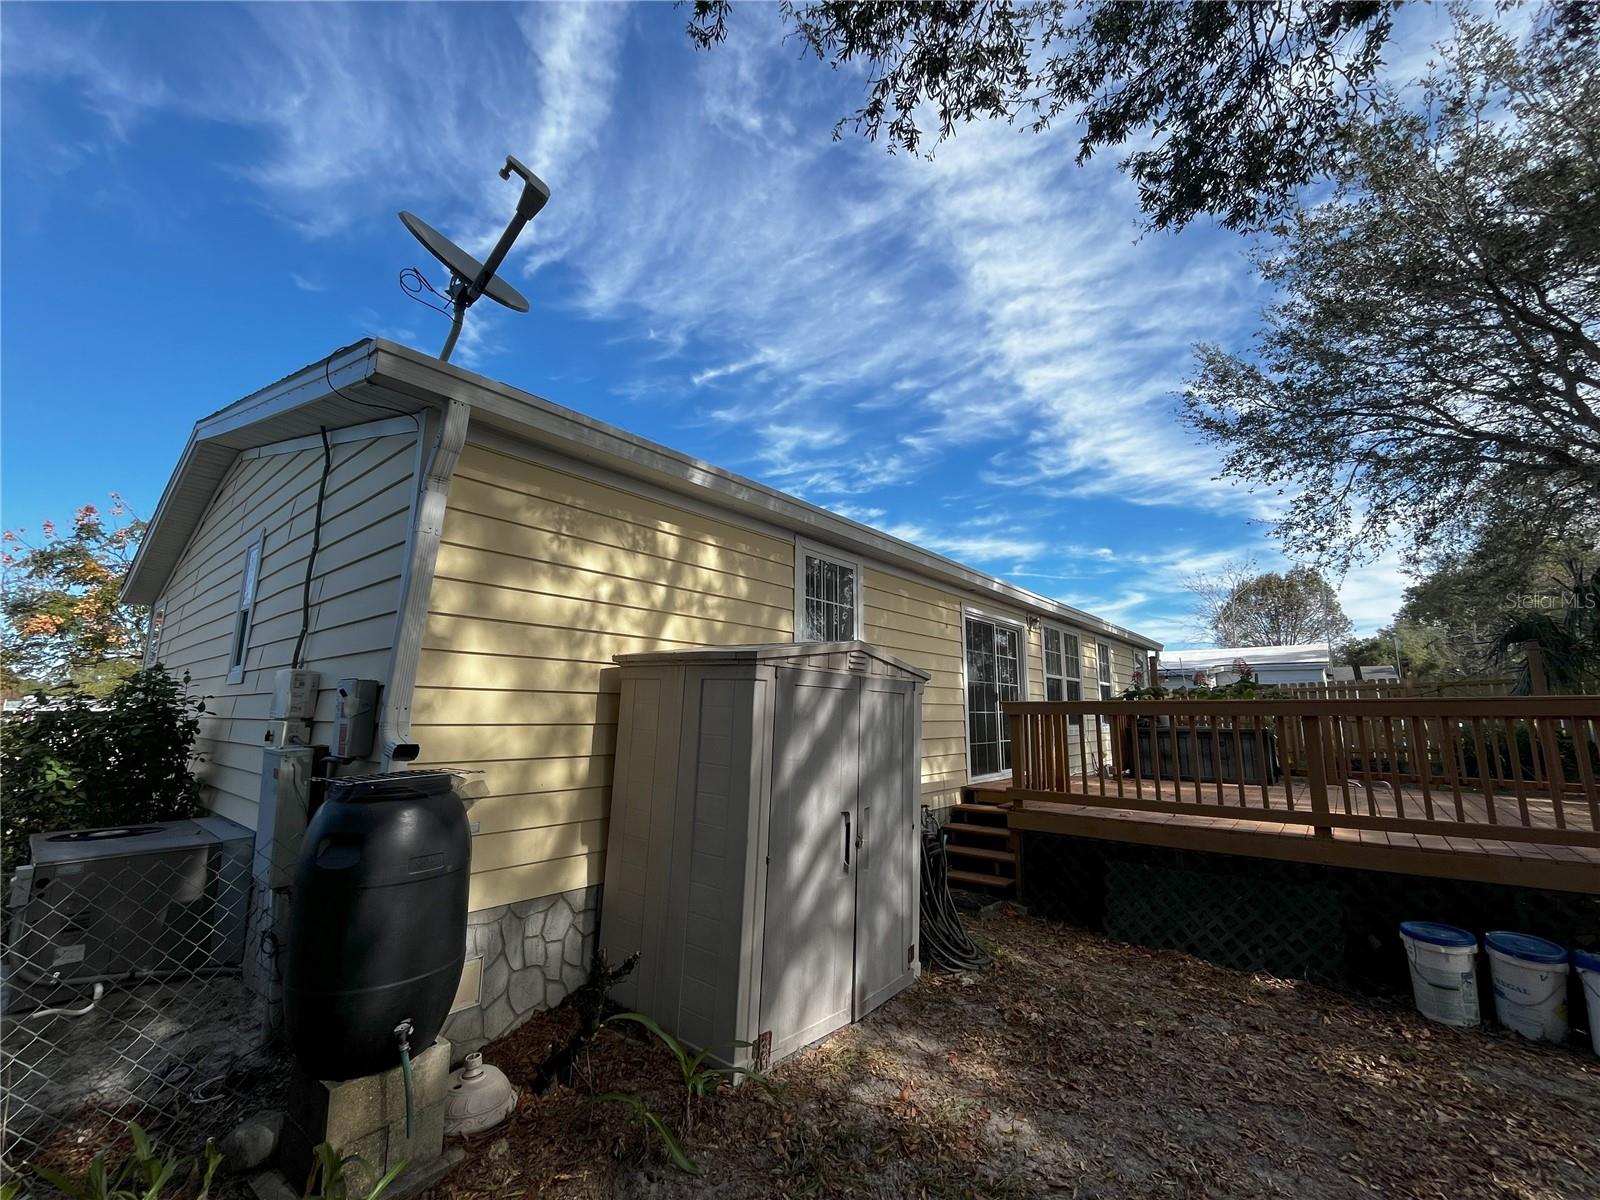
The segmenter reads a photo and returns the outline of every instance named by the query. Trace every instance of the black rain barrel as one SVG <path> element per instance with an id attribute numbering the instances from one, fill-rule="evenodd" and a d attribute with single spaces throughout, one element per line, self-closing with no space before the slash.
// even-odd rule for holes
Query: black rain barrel
<path id="1" fill-rule="evenodd" d="M 285 1017 L 290 1046 L 304 1067 L 317 1078 L 342 1081 L 391 1069 L 400 1063 L 395 1028 L 409 1019 L 413 1055 L 430 1046 L 442 1026 L 458 986 L 465 955 L 471 837 L 463 803 L 455 792 L 451 773 L 417 771 L 333 780 L 308 828 L 295 873 L 285 980 Z"/>

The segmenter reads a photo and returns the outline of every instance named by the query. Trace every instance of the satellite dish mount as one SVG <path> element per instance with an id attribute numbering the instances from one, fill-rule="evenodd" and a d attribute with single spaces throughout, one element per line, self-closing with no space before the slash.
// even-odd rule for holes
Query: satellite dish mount
<path id="1" fill-rule="evenodd" d="M 494 276 L 526 224 L 541 211 L 550 198 L 549 187 L 516 158 L 509 155 L 498 174 L 508 181 L 514 171 L 523 181 L 523 189 L 514 215 L 486 261 L 482 263 L 412 213 L 403 210 L 399 216 L 404 225 L 451 274 L 448 296 L 452 307 L 450 332 L 438 358 L 448 361 L 457 343 L 468 308 L 484 295 L 514 311 L 527 313 L 530 304 L 513 286 Z"/>

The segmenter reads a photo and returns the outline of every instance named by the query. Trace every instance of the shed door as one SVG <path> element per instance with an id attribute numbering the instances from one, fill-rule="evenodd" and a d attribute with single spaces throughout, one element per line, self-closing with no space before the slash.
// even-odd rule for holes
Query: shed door
<path id="1" fill-rule="evenodd" d="M 797 670 L 778 670 L 775 712 L 772 804 L 769 831 L 760 1028 L 772 1034 L 771 1058 L 777 1059 L 849 1023 L 852 1015 L 855 899 L 854 867 L 857 797 L 858 714 L 856 679 L 848 676 Z"/>
<path id="2" fill-rule="evenodd" d="M 912 685 L 907 681 L 868 676 L 860 681 L 859 841 L 856 861 L 855 1014 L 858 1019 L 907 985 L 913 979 L 911 950 L 915 937 L 913 920 L 917 899 L 918 804 L 912 789 L 918 786 L 920 772 L 906 766 L 917 761 L 912 741 Z"/>

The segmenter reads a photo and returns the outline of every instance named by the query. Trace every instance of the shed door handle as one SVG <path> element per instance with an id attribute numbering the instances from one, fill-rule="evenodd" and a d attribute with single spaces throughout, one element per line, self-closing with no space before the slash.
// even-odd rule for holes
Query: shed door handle
<path id="1" fill-rule="evenodd" d="M 841 813 L 843 820 L 843 871 L 848 873 L 850 866 L 851 834 L 851 813 L 847 810 Z"/>

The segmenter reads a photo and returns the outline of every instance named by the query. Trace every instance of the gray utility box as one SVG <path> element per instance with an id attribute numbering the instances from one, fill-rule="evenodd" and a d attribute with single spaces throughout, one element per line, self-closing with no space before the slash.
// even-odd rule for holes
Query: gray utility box
<path id="1" fill-rule="evenodd" d="M 921 701 L 927 676 L 862 642 L 781 644 L 618 656 L 622 691 L 599 943 L 613 964 L 640 951 L 639 966 L 611 995 L 622 1007 L 643 1012 L 682 1040 L 734 1065 L 770 1064 L 866 1014 L 914 981 L 918 971 Z"/>

